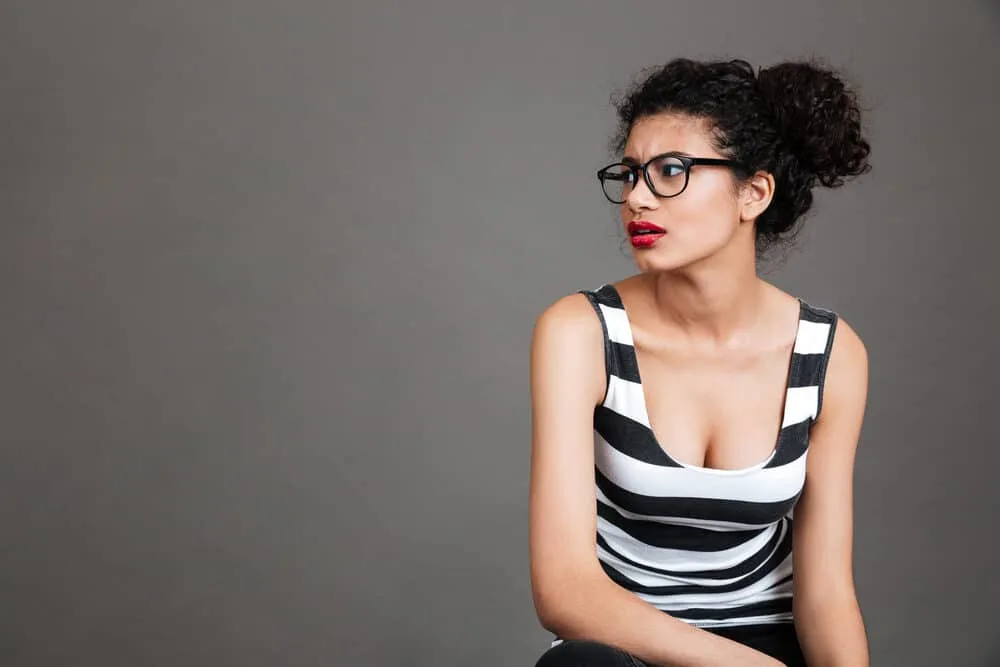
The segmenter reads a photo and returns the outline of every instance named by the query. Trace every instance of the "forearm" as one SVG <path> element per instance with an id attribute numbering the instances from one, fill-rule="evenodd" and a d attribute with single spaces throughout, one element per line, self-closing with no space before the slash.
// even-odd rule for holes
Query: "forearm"
<path id="1" fill-rule="evenodd" d="M 748 667 L 778 667 L 780 663 L 766 655 L 734 641 L 716 635 L 669 616 L 612 582 L 602 573 L 562 586 L 562 593 L 551 597 L 556 600 L 539 612 L 545 627 L 563 639 L 579 639 L 596 641 L 621 648 L 648 664 L 663 667 L 719 667 L 737 665 Z"/>
<path id="2" fill-rule="evenodd" d="M 868 667 L 870 661 L 867 639 L 860 608 L 854 595 L 845 594 L 837 597 L 828 597 L 813 604 L 796 604 L 795 617 L 796 631 L 809 667 Z"/>

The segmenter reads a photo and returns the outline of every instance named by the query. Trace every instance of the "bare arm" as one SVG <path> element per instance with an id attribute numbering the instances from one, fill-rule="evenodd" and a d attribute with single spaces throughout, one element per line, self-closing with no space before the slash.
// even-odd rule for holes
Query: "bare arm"
<path id="1" fill-rule="evenodd" d="M 867 399 L 867 352 L 857 334 L 841 319 L 838 326 L 827 372 L 821 413 L 811 430 L 805 489 L 795 509 L 793 554 L 795 578 L 793 603 L 796 628 L 810 667 L 867 667 L 869 659 L 866 635 L 854 585 L 852 567 L 853 499 L 853 475 L 855 454 Z"/>
<path id="2" fill-rule="evenodd" d="M 583 295 L 571 295 L 555 303 L 538 318 L 533 339 L 531 361 L 532 412 L 532 452 L 530 498 L 530 545 L 531 579 L 535 606 L 541 625 L 564 639 L 587 639 L 618 647 L 646 662 L 667 667 L 751 666 L 773 667 L 781 663 L 757 651 L 672 618 L 610 580 L 599 565 L 596 549 L 596 500 L 594 488 L 593 409 L 603 398 L 606 378 L 602 352 L 603 338 L 599 321 Z"/>

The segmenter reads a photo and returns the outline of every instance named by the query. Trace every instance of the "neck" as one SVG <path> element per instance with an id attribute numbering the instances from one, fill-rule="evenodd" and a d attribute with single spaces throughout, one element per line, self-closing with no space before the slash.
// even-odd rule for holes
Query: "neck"
<path id="1" fill-rule="evenodd" d="M 720 261 L 687 267 L 681 272 L 661 272 L 646 274 L 646 282 L 660 325 L 671 330 L 677 336 L 715 346 L 738 346 L 746 342 L 750 333 L 765 312 L 770 286 L 757 276 L 754 257 L 747 261 Z"/>

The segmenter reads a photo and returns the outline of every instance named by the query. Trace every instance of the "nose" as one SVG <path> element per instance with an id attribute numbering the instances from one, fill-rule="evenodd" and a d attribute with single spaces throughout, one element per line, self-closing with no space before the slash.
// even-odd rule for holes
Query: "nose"
<path id="1" fill-rule="evenodd" d="M 658 204 L 658 199 L 650 189 L 644 178 L 641 177 L 636 180 L 636 185 L 630 190 L 626 199 L 626 204 L 633 212 L 637 212 L 642 209 L 650 209 L 655 208 Z"/>

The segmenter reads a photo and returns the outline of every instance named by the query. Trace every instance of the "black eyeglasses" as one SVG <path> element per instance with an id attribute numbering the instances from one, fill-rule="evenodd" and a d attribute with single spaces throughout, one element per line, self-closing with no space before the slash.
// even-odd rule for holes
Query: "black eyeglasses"
<path id="1" fill-rule="evenodd" d="M 700 158 L 668 153 L 653 157 L 644 164 L 621 162 L 609 165 L 599 170 L 597 175 L 605 195 L 610 202 L 617 204 L 624 204 L 636 183 L 637 185 L 640 171 L 650 191 L 655 195 L 664 198 L 674 197 L 682 193 L 688 185 L 691 167 L 695 165 L 725 166 L 740 170 L 744 165 L 734 160 L 715 158 Z"/>

